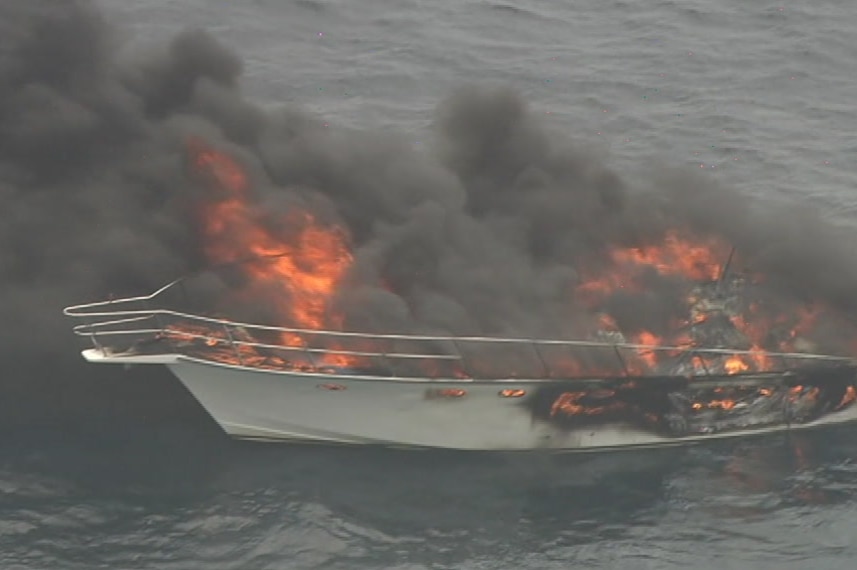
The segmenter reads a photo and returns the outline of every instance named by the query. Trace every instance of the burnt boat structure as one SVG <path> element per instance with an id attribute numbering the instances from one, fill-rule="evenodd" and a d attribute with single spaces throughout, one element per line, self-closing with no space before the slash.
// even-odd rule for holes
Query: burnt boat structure
<path id="1" fill-rule="evenodd" d="M 150 295 L 68 307 L 64 313 L 80 322 L 73 331 L 92 342 L 82 355 L 93 363 L 166 365 L 229 436 L 242 439 L 363 444 L 470 450 L 515 450 L 548 449 L 576 451 L 668 445 L 844 423 L 857 420 L 857 364 L 852 358 L 799 352 L 768 352 L 692 346 L 656 346 L 627 343 L 619 333 L 600 333 L 591 340 L 558 340 L 382 334 L 300 329 L 239 322 L 188 309 L 187 279 L 178 279 Z M 693 335 L 729 337 L 728 327 L 718 327 L 716 318 L 710 318 Z M 706 311 L 714 316 L 723 310 L 707 302 Z"/>

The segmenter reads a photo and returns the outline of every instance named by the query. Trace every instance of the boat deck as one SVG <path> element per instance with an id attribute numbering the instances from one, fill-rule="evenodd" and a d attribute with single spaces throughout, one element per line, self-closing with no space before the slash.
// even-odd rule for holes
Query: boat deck
<path id="1" fill-rule="evenodd" d="M 855 359 L 843 356 L 684 346 L 655 346 L 618 342 L 575 340 L 387 334 L 302 329 L 254 324 L 177 310 L 172 300 L 183 290 L 183 280 L 177 280 L 149 295 L 66 307 L 64 313 L 78 321 L 73 333 L 88 339 L 103 358 L 172 354 L 241 367 L 298 373 L 407 379 L 468 381 L 522 379 L 534 381 L 575 380 L 582 382 L 615 382 L 624 379 L 689 379 L 700 382 L 713 379 L 721 383 L 734 379 L 787 374 L 795 370 L 854 367 Z"/>

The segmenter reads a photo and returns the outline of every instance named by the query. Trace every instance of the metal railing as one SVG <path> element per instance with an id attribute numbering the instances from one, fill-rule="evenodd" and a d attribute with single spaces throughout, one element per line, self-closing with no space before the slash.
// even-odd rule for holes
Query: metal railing
<path id="1" fill-rule="evenodd" d="M 64 309 L 64 314 L 84 322 L 73 327 L 75 335 L 89 338 L 93 346 L 107 355 L 175 353 L 245 367 L 329 374 L 377 376 L 404 379 L 556 379 L 652 376 L 722 376 L 783 371 L 810 364 L 847 365 L 855 364 L 852 358 L 817 354 L 677 346 L 656 346 L 598 341 L 367 333 L 293 328 L 247 323 L 160 307 L 158 303 L 167 293 L 184 287 L 184 279 L 177 279 L 149 295 L 71 306 Z"/>

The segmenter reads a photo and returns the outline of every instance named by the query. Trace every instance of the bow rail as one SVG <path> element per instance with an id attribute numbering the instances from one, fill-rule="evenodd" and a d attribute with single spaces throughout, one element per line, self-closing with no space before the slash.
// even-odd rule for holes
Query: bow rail
<path id="1" fill-rule="evenodd" d="M 235 321 L 178 309 L 175 305 L 187 304 L 186 278 L 179 278 L 148 295 L 69 306 L 63 313 L 79 322 L 72 328 L 75 335 L 89 339 L 93 347 L 105 357 L 127 355 L 180 354 L 206 360 L 247 367 L 311 373 L 378 376 L 391 378 L 472 380 L 493 379 L 528 379 L 532 380 L 618 378 L 649 376 L 718 377 L 785 372 L 805 366 L 854 366 L 855 360 L 848 357 L 820 354 L 680 346 L 659 346 L 592 340 L 535 339 L 480 336 L 447 336 L 302 329 Z"/>

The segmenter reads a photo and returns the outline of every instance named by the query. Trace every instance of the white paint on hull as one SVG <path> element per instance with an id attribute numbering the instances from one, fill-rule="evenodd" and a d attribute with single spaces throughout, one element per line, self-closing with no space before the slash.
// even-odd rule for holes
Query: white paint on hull
<path id="1" fill-rule="evenodd" d="M 440 448 L 464 450 L 520 450 L 547 449 L 571 451 L 594 451 L 603 449 L 652 447 L 693 443 L 713 439 L 741 437 L 857 421 L 857 405 L 824 416 L 812 422 L 680 437 L 665 436 L 629 426 L 609 425 L 570 430 L 534 418 L 531 409 L 524 404 L 524 398 L 502 398 L 499 390 L 512 387 L 511 382 L 451 382 L 339 376 L 250 369 L 178 356 L 166 363 L 228 435 L 242 439 Z M 459 388 L 468 391 L 462 398 L 426 398 L 428 389 Z M 532 391 L 544 383 L 537 381 L 517 381 L 513 386 Z M 325 389 L 331 384 L 344 389 Z"/>
<path id="2" fill-rule="evenodd" d="M 741 437 L 857 421 L 857 404 L 811 422 L 679 437 L 664 436 L 631 426 L 603 425 L 581 429 L 565 429 L 534 417 L 524 398 L 503 398 L 498 393 L 504 389 L 521 388 L 531 393 L 545 382 L 512 380 L 483 382 L 430 380 L 348 376 L 255 369 L 210 362 L 176 354 L 142 355 L 106 354 L 92 348 L 82 353 L 91 362 L 167 365 L 228 435 L 239 439 L 395 446 L 468 450 L 522 450 L 545 449 L 572 451 L 592 451 L 621 448 L 632 449 L 688 444 L 713 439 Z M 457 398 L 427 398 L 427 391 L 445 388 L 464 389 L 467 395 Z"/>

